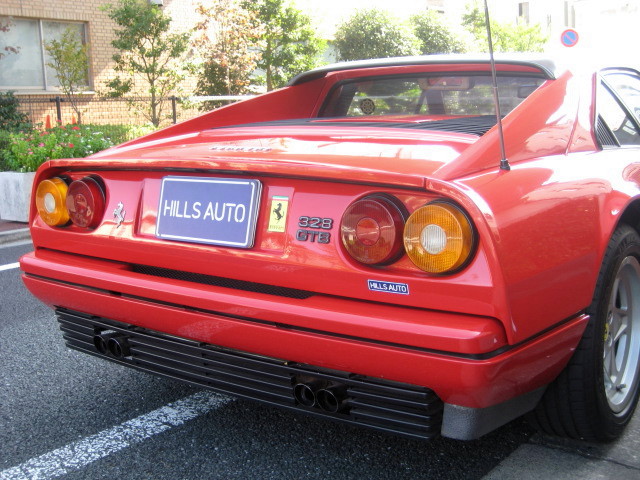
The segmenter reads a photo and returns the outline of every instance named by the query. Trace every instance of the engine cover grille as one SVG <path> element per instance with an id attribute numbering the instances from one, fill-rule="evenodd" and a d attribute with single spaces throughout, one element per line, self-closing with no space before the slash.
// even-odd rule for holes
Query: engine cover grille
<path id="1" fill-rule="evenodd" d="M 306 413 L 414 438 L 429 439 L 438 436 L 441 428 L 443 403 L 431 389 L 326 369 L 222 348 L 199 342 L 162 334 L 138 327 L 63 309 L 57 309 L 56 313 L 67 347 L 138 369 L 220 392 Z M 317 405 L 303 405 L 293 394 L 295 386 L 301 384 L 338 389 L 344 396 L 339 412 L 324 411 Z M 117 338 L 117 348 L 110 351 L 102 347 L 102 338 Z"/>

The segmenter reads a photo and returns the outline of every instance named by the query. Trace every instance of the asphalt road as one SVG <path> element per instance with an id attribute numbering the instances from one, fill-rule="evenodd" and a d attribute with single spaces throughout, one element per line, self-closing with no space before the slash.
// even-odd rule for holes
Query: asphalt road
<path id="1" fill-rule="evenodd" d="M 518 421 L 479 441 L 459 442 L 443 439 L 427 443 L 369 431 L 262 406 L 251 402 L 206 392 L 66 349 L 51 311 L 29 295 L 22 284 L 18 268 L 0 271 L 2 290 L 0 333 L 0 478 L 28 478 L 36 472 L 40 478 L 91 479 L 279 479 L 393 479 L 397 478 L 480 479 L 530 436 L 531 432 L 524 422 Z M 0 247 L 0 266 L 16 262 L 21 254 L 30 250 L 30 244 L 16 247 Z M 178 416 L 195 408 L 197 412 L 175 421 L 161 419 L 159 428 L 153 415 L 164 406 L 171 403 Z M 174 404 L 183 399 L 186 404 Z"/>
<path id="2" fill-rule="evenodd" d="M 226 396 L 219 395 L 116 365 L 90 356 L 66 349 L 52 312 L 29 295 L 22 283 L 18 268 L 1 269 L 32 248 L 28 245 L 0 246 L 0 480 L 68 478 L 73 479 L 305 479 L 479 479 L 488 474 L 491 479 L 520 478 L 552 478 L 538 475 L 544 459 L 552 458 L 559 467 L 545 465 L 553 472 L 564 471 L 566 476 L 554 474 L 554 478 L 615 478 L 607 476 L 572 476 L 577 464 L 592 472 L 599 468 L 611 473 L 610 465 L 620 469 L 626 458 L 632 458 L 639 469 L 623 467 L 620 479 L 640 478 L 637 427 L 627 443 L 630 451 L 616 450 L 623 460 L 615 459 L 610 464 L 586 459 L 595 456 L 589 446 L 574 442 L 549 446 L 542 436 L 536 434 L 520 419 L 477 441 L 465 442 L 441 439 L 430 442 L 415 441 L 291 413 Z"/>

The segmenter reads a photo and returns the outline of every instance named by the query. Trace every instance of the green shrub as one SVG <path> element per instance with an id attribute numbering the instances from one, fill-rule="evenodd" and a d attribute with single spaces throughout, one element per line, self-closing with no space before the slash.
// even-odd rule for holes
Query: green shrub
<path id="1" fill-rule="evenodd" d="M 5 131 L 14 132 L 32 130 L 33 127 L 29 120 L 28 116 L 24 113 L 18 111 L 19 103 L 18 99 L 14 96 L 13 92 L 9 91 L 4 93 L 0 92 L 0 130 Z"/>
<path id="2" fill-rule="evenodd" d="M 0 130 L 0 171 L 8 170 L 8 166 L 5 157 L 5 152 L 9 145 L 11 140 L 11 132 L 7 130 Z"/>
<path id="3" fill-rule="evenodd" d="M 10 170 L 19 171 L 34 171 L 44 162 L 51 159 L 84 157 L 113 146 L 113 142 L 94 126 L 84 125 L 71 125 L 51 128 L 41 132 L 10 134 L 10 143 L 5 151 L 5 161 Z"/>
<path id="4" fill-rule="evenodd" d="M 6 151 L 10 143 L 10 134 L 22 131 L 29 132 L 33 130 L 33 126 L 29 121 L 28 116 L 18 110 L 19 102 L 12 92 L 0 92 L 0 171 L 8 170 L 8 161 Z"/>
<path id="5" fill-rule="evenodd" d="M 34 171 L 44 162 L 51 159 L 68 158 L 81 158 L 150 132 L 155 129 L 150 126 L 111 125 L 68 125 L 55 127 L 41 132 L 34 132 L 8 133 L 4 136 L 0 134 L 0 169 L 28 172 Z"/>
<path id="6" fill-rule="evenodd" d="M 139 137 L 152 132 L 157 128 L 150 124 L 140 126 L 136 125 L 120 125 L 111 124 L 102 126 L 95 125 L 91 127 L 99 130 L 116 145 Z"/>

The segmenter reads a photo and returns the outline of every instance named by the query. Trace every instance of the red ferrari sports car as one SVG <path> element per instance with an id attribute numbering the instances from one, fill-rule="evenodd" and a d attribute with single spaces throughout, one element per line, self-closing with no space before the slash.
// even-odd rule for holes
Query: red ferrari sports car
<path id="1" fill-rule="evenodd" d="M 640 372 L 640 72 L 629 68 L 574 69 L 548 59 L 515 56 L 496 59 L 494 82 L 488 57 L 426 56 L 341 63 L 302 73 L 281 89 L 219 109 L 87 158 L 47 161 L 37 172 L 29 220 L 35 250 L 20 259 L 25 284 L 34 295 L 54 309 L 67 346 L 114 362 L 233 395 L 336 420 L 418 438 L 474 439 L 525 413 L 545 432 L 604 442 L 618 436 L 631 418 L 638 400 Z"/>

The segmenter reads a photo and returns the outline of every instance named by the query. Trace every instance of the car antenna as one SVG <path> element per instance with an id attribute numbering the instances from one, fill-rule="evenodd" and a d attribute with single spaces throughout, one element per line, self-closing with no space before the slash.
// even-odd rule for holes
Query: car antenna
<path id="1" fill-rule="evenodd" d="M 510 171 L 510 166 L 506 156 L 503 128 L 502 125 L 502 118 L 500 110 L 495 62 L 494 56 L 488 5 L 487 0 L 484 0 L 485 16 L 486 30 L 487 30 L 492 80 L 493 94 L 495 111 L 497 122 L 501 155 L 500 166 L 500 170 Z"/>

